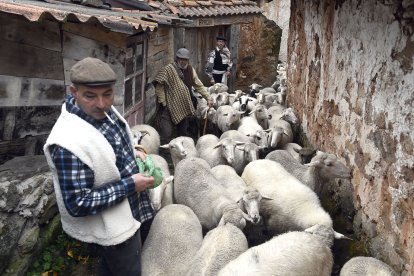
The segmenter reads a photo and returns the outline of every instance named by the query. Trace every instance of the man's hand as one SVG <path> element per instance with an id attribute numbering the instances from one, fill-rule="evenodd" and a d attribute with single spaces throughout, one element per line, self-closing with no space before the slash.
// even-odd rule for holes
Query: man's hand
<path id="1" fill-rule="evenodd" d="M 212 78 L 211 77 L 210 82 L 212 85 L 216 83 L 215 82 L 214 78 Z"/>
<path id="2" fill-rule="evenodd" d="M 227 77 L 228 77 L 232 74 L 228 71 L 225 73 Z"/>
<path id="3" fill-rule="evenodd" d="M 136 192 L 141 192 L 147 189 L 148 188 L 153 186 L 154 182 L 154 177 L 150 176 L 144 176 L 143 174 L 139 173 L 137 174 L 132 175 L 135 185 L 135 188 Z"/>
<path id="4" fill-rule="evenodd" d="M 210 97 L 209 96 L 207 103 L 208 101 L 208 105 L 209 107 L 213 106 L 213 99 Z"/>
<path id="5" fill-rule="evenodd" d="M 142 161 L 145 161 L 147 155 L 143 152 L 139 150 L 135 150 L 135 153 L 136 157 L 140 158 Z"/>

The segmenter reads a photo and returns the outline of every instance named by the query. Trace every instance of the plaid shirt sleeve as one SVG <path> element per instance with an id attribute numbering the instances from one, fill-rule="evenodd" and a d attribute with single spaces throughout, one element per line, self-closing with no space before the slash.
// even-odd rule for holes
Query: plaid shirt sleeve
<path id="1" fill-rule="evenodd" d="M 118 203 L 125 199 L 129 195 L 135 192 L 135 186 L 132 177 L 127 177 L 116 182 L 104 184 L 98 187 L 94 187 L 94 172 L 78 158 L 69 151 L 59 146 L 55 145 L 51 150 L 53 162 L 56 168 L 63 199 L 64 203 L 69 214 L 75 217 L 93 215 Z"/>

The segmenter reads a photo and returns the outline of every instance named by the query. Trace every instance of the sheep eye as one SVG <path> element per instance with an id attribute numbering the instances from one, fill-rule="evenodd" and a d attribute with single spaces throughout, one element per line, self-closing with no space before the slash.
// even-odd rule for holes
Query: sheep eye
<path id="1" fill-rule="evenodd" d="M 260 142 L 261 138 L 262 137 L 256 137 L 258 141 L 259 140 Z"/>

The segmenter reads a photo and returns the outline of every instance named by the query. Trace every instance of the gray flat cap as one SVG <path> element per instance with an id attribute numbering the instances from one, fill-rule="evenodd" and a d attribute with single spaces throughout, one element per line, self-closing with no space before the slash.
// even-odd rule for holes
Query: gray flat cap
<path id="1" fill-rule="evenodd" d="M 179 48 L 181 49 L 178 49 L 176 53 L 176 57 L 183 59 L 190 59 L 190 53 L 188 49 L 184 48 Z"/>
<path id="2" fill-rule="evenodd" d="M 102 86 L 114 84 L 116 81 L 116 74 L 108 64 L 96 58 L 87 57 L 81 60 L 74 65 L 70 70 L 70 79 L 72 83 L 77 84 L 88 86 Z"/>

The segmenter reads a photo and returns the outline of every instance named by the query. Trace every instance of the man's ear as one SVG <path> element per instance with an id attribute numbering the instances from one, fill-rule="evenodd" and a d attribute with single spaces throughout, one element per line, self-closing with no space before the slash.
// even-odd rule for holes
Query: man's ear
<path id="1" fill-rule="evenodd" d="M 78 92 L 75 86 L 73 85 L 74 84 L 70 85 L 70 90 L 74 98 L 76 99 L 77 97 Z"/>

